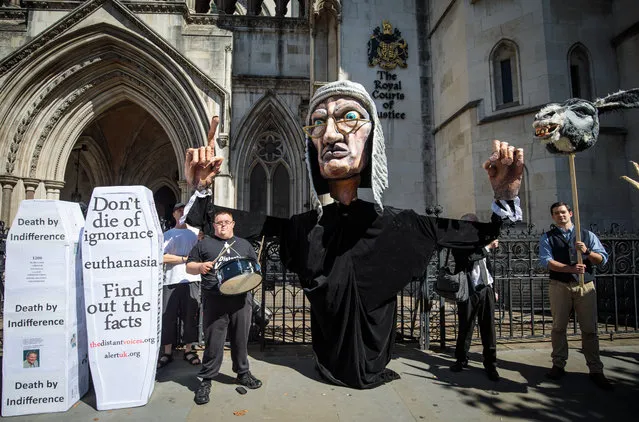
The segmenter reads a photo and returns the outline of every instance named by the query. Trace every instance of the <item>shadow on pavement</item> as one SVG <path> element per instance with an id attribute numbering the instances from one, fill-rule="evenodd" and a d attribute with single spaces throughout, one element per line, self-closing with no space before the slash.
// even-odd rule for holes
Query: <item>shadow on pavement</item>
<path id="1" fill-rule="evenodd" d="M 482 357 L 480 353 L 471 353 L 471 367 L 459 373 L 450 372 L 449 366 L 454 362 L 454 356 L 435 353 L 424 353 L 408 346 L 398 345 L 395 349 L 397 356 L 416 363 L 405 362 L 406 370 L 402 371 L 402 377 L 417 376 L 444 388 L 456 390 L 461 396 L 460 401 L 467 406 L 474 407 L 482 412 L 506 418 L 518 418 L 529 421 L 604 420 L 635 420 L 639 407 L 639 353 L 603 350 L 600 355 L 614 360 L 604 359 L 606 375 L 615 386 L 615 391 L 609 392 L 600 390 L 591 382 L 587 373 L 570 371 L 564 378 L 557 382 L 546 379 L 545 374 L 549 368 L 518 360 L 528 355 L 515 351 L 498 354 L 498 366 L 502 379 L 498 382 L 489 381 L 481 365 Z M 583 355 L 575 350 L 571 350 L 572 359 L 584 359 Z"/>

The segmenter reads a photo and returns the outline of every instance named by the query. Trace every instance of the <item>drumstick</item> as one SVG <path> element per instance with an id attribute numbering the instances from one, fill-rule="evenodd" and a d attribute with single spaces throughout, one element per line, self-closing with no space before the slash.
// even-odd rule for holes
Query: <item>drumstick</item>
<path id="1" fill-rule="evenodd" d="M 233 242 L 232 242 L 224 247 L 218 255 L 213 261 L 211 261 L 213 264 L 217 262 L 217 261 L 222 255 L 228 251 L 235 242 L 234 240 Z"/>
<path id="2" fill-rule="evenodd" d="M 263 234 L 261 241 L 260 246 L 258 253 L 258 257 L 257 261 L 258 263 L 261 262 L 261 255 L 264 243 L 265 237 Z"/>

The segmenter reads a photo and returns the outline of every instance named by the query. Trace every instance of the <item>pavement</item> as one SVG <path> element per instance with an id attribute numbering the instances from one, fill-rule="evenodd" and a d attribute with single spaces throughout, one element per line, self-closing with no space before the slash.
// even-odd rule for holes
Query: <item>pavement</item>
<path id="1" fill-rule="evenodd" d="M 271 346 L 262 352 L 257 346 L 249 350 L 252 373 L 264 382 L 263 387 L 241 395 L 236 392 L 229 354 L 227 350 L 220 376 L 214 380 L 210 403 L 199 406 L 194 404 L 193 397 L 199 383 L 196 377 L 197 369 L 183 360 L 181 351 L 175 352 L 173 363 L 158 371 L 155 389 L 148 404 L 142 407 L 105 411 L 95 411 L 95 399 L 92 390 L 67 412 L 4 418 L 12 421 L 47 422 L 168 421 L 172 422 L 191 421 L 403 421 L 623 421 L 638 420 L 639 410 L 639 337 L 601 341 L 601 354 L 607 377 L 616 385 L 613 392 L 600 391 L 589 379 L 587 368 L 578 341 L 572 341 L 566 376 L 559 382 L 548 381 L 544 375 L 551 365 L 549 342 L 508 344 L 498 344 L 499 383 L 488 380 L 481 364 L 481 348 L 475 345 L 471 350 L 471 368 L 455 374 L 447 368 L 453 363 L 452 348 L 442 352 L 436 350 L 420 351 L 413 345 L 398 344 L 389 367 L 402 375 L 400 379 L 371 390 L 355 390 L 324 383 L 315 371 L 310 346 Z"/>

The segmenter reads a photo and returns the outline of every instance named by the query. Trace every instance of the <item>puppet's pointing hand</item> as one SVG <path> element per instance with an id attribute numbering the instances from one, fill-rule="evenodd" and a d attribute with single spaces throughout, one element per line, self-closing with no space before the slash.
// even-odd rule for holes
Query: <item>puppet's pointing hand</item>
<path id="1" fill-rule="evenodd" d="M 494 198 L 497 200 L 511 200 L 518 196 L 524 168 L 524 153 L 522 148 L 516 148 L 505 142 L 494 140 L 492 153 L 489 159 L 482 165 L 486 170 L 494 192 Z"/>
<path id="2" fill-rule="evenodd" d="M 626 176 L 622 176 L 621 178 L 627 181 L 632 184 L 632 185 L 638 189 L 639 189 L 639 181 L 631 179 L 630 177 Z M 639 165 L 637 162 L 631 161 L 636 171 L 637 175 L 639 175 Z"/>
<path id="3" fill-rule="evenodd" d="M 190 148 L 186 150 L 185 159 L 185 175 L 187 183 L 193 188 L 199 190 L 207 188 L 211 186 L 216 175 L 220 172 L 220 168 L 223 161 L 222 157 L 215 156 L 215 134 L 219 121 L 219 116 L 213 116 L 207 138 L 207 146 L 196 148 Z"/>

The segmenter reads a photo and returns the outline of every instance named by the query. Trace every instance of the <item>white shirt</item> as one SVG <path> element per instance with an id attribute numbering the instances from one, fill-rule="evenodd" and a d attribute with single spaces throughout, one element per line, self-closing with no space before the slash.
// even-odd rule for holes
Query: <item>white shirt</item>
<path id="1" fill-rule="evenodd" d="M 470 277 L 472 283 L 473 283 L 474 288 L 480 284 L 485 284 L 489 286 L 493 284 L 493 279 L 490 273 L 487 268 L 486 262 L 486 258 L 475 261 L 473 267 Z M 488 250 L 486 247 L 485 249 L 487 252 Z"/>
<path id="2" fill-rule="evenodd" d="M 198 240 L 197 235 L 187 228 L 181 229 L 173 228 L 164 233 L 164 254 L 170 254 L 180 256 L 188 256 L 191 250 Z M 182 283 L 187 283 L 195 281 L 200 281 L 200 276 L 186 273 L 186 263 L 178 264 L 165 264 L 165 269 L 164 286 Z"/>

